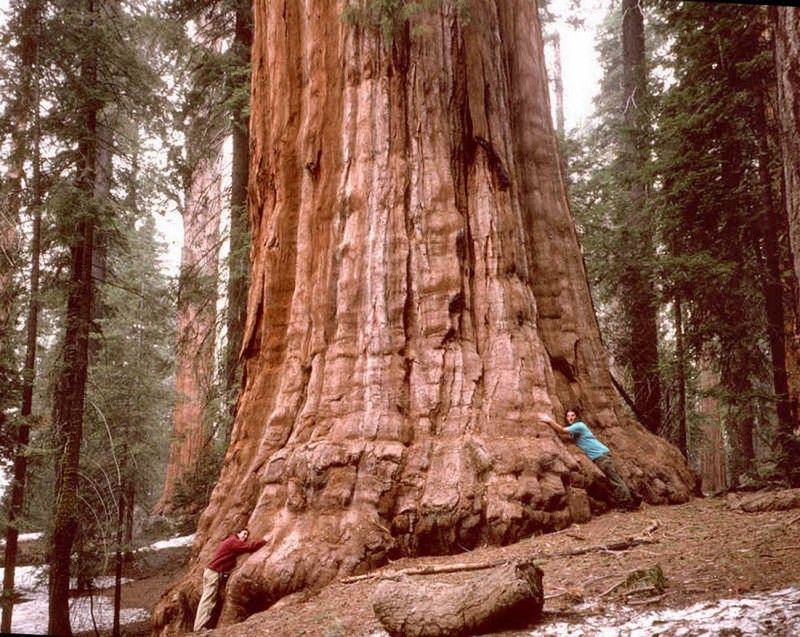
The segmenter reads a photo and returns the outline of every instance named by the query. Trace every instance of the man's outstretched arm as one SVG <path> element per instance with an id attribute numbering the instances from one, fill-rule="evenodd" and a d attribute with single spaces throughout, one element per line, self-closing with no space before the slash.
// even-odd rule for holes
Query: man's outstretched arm
<path id="1" fill-rule="evenodd" d="M 564 427 L 559 424 L 550 416 L 546 414 L 539 414 L 538 419 L 549 426 L 562 438 L 566 440 L 572 440 L 572 437 L 569 431 Z"/>

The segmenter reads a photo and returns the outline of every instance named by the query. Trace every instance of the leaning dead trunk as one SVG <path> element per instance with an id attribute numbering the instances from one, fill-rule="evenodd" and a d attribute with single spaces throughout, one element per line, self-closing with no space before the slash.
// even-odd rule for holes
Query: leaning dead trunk
<path id="1" fill-rule="evenodd" d="M 574 403 L 615 453 L 621 473 L 653 503 L 687 500 L 692 478 L 678 451 L 625 417 L 609 376 L 562 178 L 549 109 L 542 47 L 535 5 L 526 1 L 442 3 L 397 28 L 390 43 L 370 26 L 368 13 L 351 12 L 352 25 L 340 20 L 346 2 L 255 2 L 250 189 L 252 276 L 243 349 L 244 381 L 231 442 L 221 476 L 196 534 L 194 568 L 161 600 L 154 623 L 162 634 L 189 628 L 198 596 L 200 571 L 223 536 L 246 522 L 255 536 L 267 534 L 268 542 L 233 572 L 220 622 L 233 623 L 296 590 L 320 587 L 338 576 L 367 571 L 394 556 L 452 552 L 484 543 L 504 543 L 571 523 L 568 488 L 585 488 L 595 494 L 602 477 L 592 463 L 531 416 L 538 411 L 560 416 Z"/>

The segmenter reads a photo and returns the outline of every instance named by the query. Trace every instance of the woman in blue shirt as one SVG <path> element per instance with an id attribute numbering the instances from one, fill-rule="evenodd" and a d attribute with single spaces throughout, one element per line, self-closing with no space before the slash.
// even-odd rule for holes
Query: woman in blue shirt
<path id="1" fill-rule="evenodd" d="M 610 450 L 596 438 L 587 425 L 578 418 L 577 409 L 568 409 L 565 418 L 568 424 L 565 428 L 548 416 L 542 417 L 542 420 L 561 436 L 573 441 L 602 471 L 611 483 L 613 491 L 612 495 L 617 505 L 630 510 L 638 508 L 641 502 L 641 497 L 632 493 L 628 486 L 616 470 L 610 455 Z"/>

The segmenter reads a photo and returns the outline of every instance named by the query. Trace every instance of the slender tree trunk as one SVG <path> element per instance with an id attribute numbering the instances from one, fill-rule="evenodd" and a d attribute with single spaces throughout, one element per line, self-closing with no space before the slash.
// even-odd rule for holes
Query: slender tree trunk
<path id="1" fill-rule="evenodd" d="M 798 113 L 800 109 L 800 11 L 794 7 L 769 7 L 775 28 L 775 53 L 778 83 L 778 110 L 783 167 L 783 188 L 794 269 L 794 310 L 795 322 L 800 318 L 800 221 L 800 131 L 798 123 Z M 780 424 L 778 439 L 783 450 L 782 468 L 793 485 L 800 485 L 800 429 L 797 425 L 798 397 L 795 393 L 791 400 L 794 410 L 794 418 Z M 793 367 L 797 369 L 800 356 L 800 328 L 795 325 L 791 352 Z"/>
<path id="2" fill-rule="evenodd" d="M 227 338 L 224 370 L 226 397 L 231 403 L 230 410 L 233 415 L 241 374 L 239 359 L 246 317 L 249 264 L 249 228 L 247 208 L 247 187 L 249 176 L 249 111 L 243 103 L 240 109 L 233 114 L 230 238 L 227 322 Z M 249 68 L 252 39 L 252 8 L 250 0 L 240 0 L 237 6 L 235 32 L 233 47 L 243 68 Z"/>
<path id="3" fill-rule="evenodd" d="M 5 183 L 2 208 L 4 217 L 9 222 L 18 216 L 19 198 L 23 163 L 28 157 L 28 148 L 32 151 L 31 209 L 33 217 L 33 228 L 31 240 L 30 286 L 26 327 L 26 350 L 22 381 L 20 423 L 16 435 L 13 469 L 8 506 L 4 560 L 2 619 L 0 629 L 3 633 L 11 633 L 19 529 L 18 524 L 23 513 L 27 478 L 28 448 L 32 411 L 38 329 L 41 232 L 41 189 L 37 77 L 38 39 L 37 35 L 40 13 L 39 0 L 31 0 L 22 8 L 21 29 L 20 65 L 23 71 L 23 77 L 18 97 L 18 120 L 15 125 L 9 176 Z M 14 285 L 0 273 L 0 286 L 4 295 L 0 300 L 1 312 L 11 307 L 12 298 L 5 295 L 14 293 Z M 2 242 L 6 264 L 14 263 L 11 256 L 15 232 L 9 234 L 3 233 Z M 2 315 L 0 319 L 0 360 L 5 359 L 5 328 L 9 326 L 10 315 Z"/>
<path id="4" fill-rule="evenodd" d="M 27 482 L 28 450 L 32 412 L 34 381 L 36 373 L 36 355 L 38 331 L 41 234 L 41 180 L 39 174 L 39 164 L 38 139 L 34 139 L 33 168 L 32 188 L 34 195 L 31 205 L 33 212 L 33 229 L 31 241 L 31 265 L 28 316 L 26 324 L 27 337 L 25 363 L 23 373 L 22 400 L 20 414 L 21 420 L 15 442 L 15 450 L 7 524 L 4 558 L 3 599 L 4 603 L 1 630 L 5 633 L 11 632 L 13 597 L 19 530 L 17 524 L 23 513 Z"/>
<path id="5" fill-rule="evenodd" d="M 93 271 L 96 221 L 95 181 L 98 152 L 97 139 L 99 103 L 88 98 L 81 113 L 84 135 L 78 146 L 77 190 L 83 194 L 84 208 L 75 212 L 74 232 L 71 236 L 71 272 L 67 298 L 66 324 L 61 365 L 54 398 L 53 421 L 55 436 L 55 495 L 49 559 L 49 611 L 48 634 L 71 635 L 69 608 L 70 560 L 78 528 L 78 480 L 85 394 L 88 371 L 89 347 L 93 301 Z M 92 87 L 97 85 L 97 62 L 88 50 L 80 71 L 85 86 Z M 93 24 L 95 8 L 93 0 L 88 0 L 85 5 L 86 24 Z"/>
<path id="6" fill-rule="evenodd" d="M 760 109 L 760 119 L 755 138 L 760 151 L 759 174 L 761 183 L 763 214 L 764 223 L 758 225 L 762 231 L 763 259 L 763 292 L 772 370 L 772 377 L 775 395 L 775 405 L 778 421 L 778 432 L 792 431 L 793 425 L 792 415 L 790 405 L 786 355 L 785 330 L 784 294 L 779 237 L 786 234 L 785 218 L 779 209 L 773 193 L 773 177 L 769 169 L 769 159 L 776 154 L 769 149 L 774 145 L 768 143 L 775 138 L 774 127 L 769 125 L 765 116 L 765 109 Z M 777 144 L 773 148 L 778 151 Z"/>
<path id="7" fill-rule="evenodd" d="M 89 340 L 93 291 L 91 276 L 95 226 L 91 211 L 87 210 L 77 224 L 72 247 L 72 269 L 67 309 L 67 323 L 64 342 L 62 366 L 55 396 L 54 415 L 56 459 L 56 476 L 55 503 L 50 556 L 49 591 L 49 633 L 56 635 L 71 635 L 69 616 L 69 596 L 70 558 L 78 527 L 78 474 L 83 423 L 83 411 L 88 368 Z M 81 156 L 89 163 L 92 149 L 84 148 Z"/>
<path id="8" fill-rule="evenodd" d="M 536 413 L 562 418 L 568 404 L 582 407 L 598 435 L 613 448 L 622 473 L 654 503 L 688 499 L 693 479 L 678 451 L 626 417 L 608 371 L 560 169 L 535 4 L 524 0 L 470 2 L 466 25 L 450 3 L 438 3 L 404 23 L 396 13 L 385 16 L 395 26 L 390 43 L 364 19 L 340 20 L 345 3 L 257 0 L 254 6 L 252 148 L 250 184 L 252 272 L 243 349 L 243 388 L 224 468 L 196 533 L 197 558 L 188 574 L 163 597 L 153 619 L 157 634 L 189 627 L 202 567 L 225 534 L 245 523 L 268 544 L 241 562 L 229 581 L 220 623 L 231 624 L 295 591 L 319 588 L 337 577 L 365 571 L 398 556 L 459 551 L 486 543 L 503 543 L 572 523 L 570 500 L 578 490 L 595 490 L 602 477 L 589 460 L 564 444 Z"/>
<path id="9" fill-rule="evenodd" d="M 135 501 L 136 495 L 135 478 L 129 477 L 126 481 L 124 497 L 123 499 L 126 507 L 125 516 L 124 544 L 125 548 L 124 555 L 124 561 L 128 563 L 132 562 L 134 558 L 133 547 Z"/>
<path id="10" fill-rule="evenodd" d="M 125 559 L 125 550 L 123 544 L 125 533 L 125 519 L 127 510 L 126 497 L 128 490 L 122 478 L 128 474 L 127 459 L 128 454 L 127 445 L 123 442 L 118 469 L 117 494 L 116 493 L 117 509 L 116 542 L 115 557 L 115 568 L 112 631 L 112 637 L 119 637 L 121 628 L 121 593 L 123 566 Z"/>
<path id="11" fill-rule="evenodd" d="M 15 51 L 18 58 L 19 76 L 18 83 L 8 94 L 6 115 L 8 119 L 6 124 L 10 130 L 10 153 L 4 165 L 5 172 L 0 182 L 0 385 L 4 386 L 6 396 L 17 395 L 10 390 L 17 385 L 18 361 L 15 356 L 13 339 L 19 308 L 18 300 L 22 295 L 15 275 L 24 267 L 20 260 L 20 239 L 18 231 L 25 163 L 29 158 L 31 119 L 36 100 L 34 75 L 38 49 L 37 31 L 40 9 L 40 0 L 30 0 L 18 7 L 12 17 L 11 29 L 18 29 L 19 43 Z M 0 427 L 6 428 L 6 409 L 9 404 L 0 404 Z"/>
<path id="12" fill-rule="evenodd" d="M 624 339 L 623 359 L 631 371 L 635 411 L 646 427 L 655 433 L 659 431 L 661 423 L 661 396 L 659 362 L 657 301 L 650 273 L 654 259 L 653 235 L 654 229 L 646 204 L 647 183 L 644 170 L 649 161 L 647 122 L 645 110 L 647 99 L 647 75 L 645 57 L 644 20 L 639 0 L 622 0 L 623 95 L 624 123 L 622 134 L 622 183 L 626 185 L 628 201 L 625 206 L 621 223 L 625 233 L 625 243 L 633 255 L 621 279 L 620 299 L 624 306 L 627 334 Z"/>
<path id="13" fill-rule="evenodd" d="M 675 417 L 677 433 L 674 443 L 687 459 L 689 455 L 686 404 L 687 406 L 686 374 L 687 356 L 683 328 L 683 303 L 680 295 L 674 295 L 673 304 L 676 350 L 676 370 L 675 381 L 677 389 L 676 413 Z"/>
<path id="14" fill-rule="evenodd" d="M 753 402 L 754 392 L 749 375 L 741 370 L 752 369 L 752 353 L 755 347 L 754 343 L 740 334 L 733 333 L 724 338 L 719 348 L 724 352 L 720 377 L 720 385 L 729 397 L 726 401 L 727 408 L 723 425 L 725 433 L 726 447 L 727 485 L 734 489 L 742 486 L 742 479 L 753 469 L 755 458 L 754 433 L 754 424 L 755 412 Z M 731 316 L 731 322 L 745 324 L 744 317 Z"/>

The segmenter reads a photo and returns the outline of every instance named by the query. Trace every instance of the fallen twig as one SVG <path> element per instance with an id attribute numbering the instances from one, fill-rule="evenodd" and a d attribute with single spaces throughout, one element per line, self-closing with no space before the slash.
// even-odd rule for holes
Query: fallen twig
<path id="1" fill-rule="evenodd" d="M 516 560 L 503 559 L 488 562 L 466 563 L 431 565 L 420 567 L 402 569 L 380 573 L 368 573 L 360 575 L 346 577 L 339 580 L 343 583 L 351 583 L 367 579 L 376 578 L 384 578 L 389 579 L 396 578 L 402 575 L 422 575 L 439 574 L 493 568 Z"/>
<path id="2" fill-rule="evenodd" d="M 648 544 L 657 543 L 658 540 L 642 537 L 634 537 L 602 545 L 597 545 L 564 551 L 548 555 L 542 555 L 541 558 L 561 557 L 581 555 L 586 553 L 598 551 L 620 551 L 629 549 L 642 544 Z"/>

